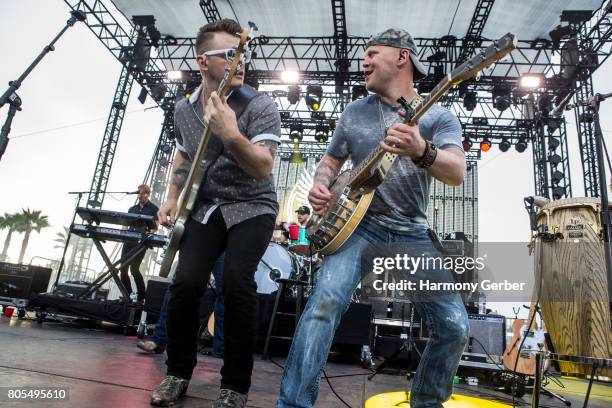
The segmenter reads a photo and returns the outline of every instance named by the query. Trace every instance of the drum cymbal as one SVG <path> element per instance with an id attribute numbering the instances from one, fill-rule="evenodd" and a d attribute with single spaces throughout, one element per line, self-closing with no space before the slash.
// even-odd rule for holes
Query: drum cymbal
<path id="1" fill-rule="evenodd" d="M 311 256 L 310 245 L 306 244 L 295 244 L 297 245 L 292 245 L 287 249 L 292 252 L 302 256 Z"/>

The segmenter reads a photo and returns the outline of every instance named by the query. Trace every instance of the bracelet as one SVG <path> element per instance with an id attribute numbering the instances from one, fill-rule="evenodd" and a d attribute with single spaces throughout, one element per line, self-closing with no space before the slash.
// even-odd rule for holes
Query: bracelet
<path id="1" fill-rule="evenodd" d="M 426 140 L 426 145 L 425 150 L 422 156 L 417 159 L 413 159 L 413 161 L 418 167 L 423 168 L 429 168 L 434 162 L 437 156 L 437 149 L 435 145 L 430 141 Z"/>

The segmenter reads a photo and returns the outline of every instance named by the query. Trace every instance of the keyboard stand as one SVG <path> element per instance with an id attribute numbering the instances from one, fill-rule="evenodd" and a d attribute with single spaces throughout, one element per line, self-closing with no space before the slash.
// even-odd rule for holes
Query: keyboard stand
<path id="1" fill-rule="evenodd" d="M 95 281 L 91 283 L 89 287 L 79 294 L 77 298 L 89 298 L 105 283 L 112 278 L 118 287 L 126 303 L 129 302 L 129 295 L 119 276 L 119 272 L 122 267 L 128 264 L 138 255 L 147 250 L 147 236 L 144 234 L 144 239 L 131 250 L 123 257 L 113 263 L 110 259 L 100 241 L 98 238 L 92 237 L 91 238 L 102 257 L 104 262 L 108 268 L 108 270 L 97 277 Z"/>

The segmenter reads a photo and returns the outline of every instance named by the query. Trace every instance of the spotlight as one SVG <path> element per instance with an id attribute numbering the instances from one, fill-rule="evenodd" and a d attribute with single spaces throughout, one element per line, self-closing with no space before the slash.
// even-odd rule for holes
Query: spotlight
<path id="1" fill-rule="evenodd" d="M 538 108 L 542 115 L 547 117 L 549 112 L 552 110 L 552 100 L 550 96 L 546 94 L 541 94 L 543 95 L 540 95 L 537 101 Z"/>
<path id="2" fill-rule="evenodd" d="M 315 133 L 315 137 L 316 141 L 320 143 L 324 143 L 327 142 L 328 138 L 328 130 L 324 126 L 318 125 L 316 128 Z"/>
<path id="3" fill-rule="evenodd" d="M 321 106 L 321 101 L 323 93 L 322 87 L 318 85 L 308 85 L 306 92 L 306 103 L 308 107 L 312 110 L 319 110 Z"/>
<path id="4" fill-rule="evenodd" d="M 300 99 L 301 89 L 298 85 L 292 85 L 288 87 L 288 90 L 287 97 L 290 104 L 296 104 L 298 103 Z"/>
<path id="5" fill-rule="evenodd" d="M 562 159 L 558 154 L 553 154 L 549 156 L 549 162 L 550 162 L 552 166 L 556 167 L 557 166 L 561 163 Z"/>
<path id="6" fill-rule="evenodd" d="M 560 145 L 560 141 L 558 138 L 550 137 L 548 141 L 548 148 L 551 150 L 555 150 Z"/>
<path id="7" fill-rule="evenodd" d="M 519 82 L 519 87 L 526 89 L 533 89 L 541 87 L 544 82 L 544 75 L 542 74 L 529 73 L 521 75 Z"/>
<path id="8" fill-rule="evenodd" d="M 302 140 L 304 128 L 301 124 L 296 124 L 298 125 L 291 125 L 290 128 L 290 136 L 291 140 L 295 143 L 297 143 Z"/>
<path id="9" fill-rule="evenodd" d="M 555 47 L 556 48 L 562 39 L 567 38 L 574 35 L 575 31 L 568 25 L 564 26 L 559 25 L 554 29 L 549 32 L 549 35 Z"/>
<path id="10" fill-rule="evenodd" d="M 311 112 L 311 118 L 317 120 L 324 120 L 326 117 L 326 113 L 324 112 L 313 111 L 315 112 Z"/>
<path id="11" fill-rule="evenodd" d="M 280 117 L 285 120 L 290 118 L 291 114 L 291 112 L 287 111 L 280 111 Z"/>
<path id="12" fill-rule="evenodd" d="M 515 146 L 516 151 L 519 153 L 523 153 L 527 148 L 527 141 L 525 137 L 519 137 L 517 142 Z"/>
<path id="13" fill-rule="evenodd" d="M 353 102 L 357 99 L 363 98 L 368 96 L 368 92 L 365 86 L 361 85 L 354 85 L 352 88 L 351 97 Z"/>
<path id="14" fill-rule="evenodd" d="M 580 121 L 584 123 L 592 123 L 594 120 L 594 116 L 591 112 L 587 111 L 587 112 L 582 113 L 579 118 L 579 122 Z"/>
<path id="15" fill-rule="evenodd" d="M 506 152 L 510 149 L 511 145 L 511 143 L 509 140 L 505 139 L 500 142 L 499 147 L 500 151 L 505 152 Z"/>
<path id="16" fill-rule="evenodd" d="M 480 146 L 481 151 L 486 152 L 488 152 L 489 151 L 491 147 L 491 143 L 487 137 L 486 137 L 481 141 Z"/>
<path id="17" fill-rule="evenodd" d="M 473 125 L 478 126 L 488 126 L 488 119 L 485 117 L 474 117 L 473 120 Z"/>
<path id="18" fill-rule="evenodd" d="M 286 83 L 296 83 L 299 77 L 298 73 L 296 71 L 288 70 L 287 71 L 283 71 L 281 74 L 281 80 Z"/>
<path id="19" fill-rule="evenodd" d="M 477 105 L 477 96 L 476 92 L 472 91 L 466 91 L 463 100 L 463 104 L 464 108 L 468 111 L 473 111 Z"/>
<path id="20" fill-rule="evenodd" d="M 492 91 L 493 104 L 496 109 L 502 112 L 508 108 L 511 103 L 509 90 L 503 87 L 494 87 Z"/>
<path id="21" fill-rule="evenodd" d="M 166 75 L 169 80 L 181 80 L 183 76 L 183 75 L 182 71 L 178 70 L 170 70 L 172 71 L 167 71 Z"/>
<path id="22" fill-rule="evenodd" d="M 561 171 L 557 170 L 556 170 L 552 173 L 551 178 L 552 182 L 556 184 L 557 184 L 563 180 L 564 176 L 564 175 Z"/>
<path id="23" fill-rule="evenodd" d="M 560 186 L 554 186 L 552 190 L 553 199 L 557 200 L 562 198 L 565 194 L 565 188 Z"/>
<path id="24" fill-rule="evenodd" d="M 469 151 L 472 147 L 472 142 L 469 137 L 465 136 L 462 143 L 464 151 Z"/>
<path id="25" fill-rule="evenodd" d="M 561 122 L 559 118 L 549 118 L 547 123 L 548 125 L 547 131 L 550 134 L 554 133 L 557 129 L 559 129 Z"/>

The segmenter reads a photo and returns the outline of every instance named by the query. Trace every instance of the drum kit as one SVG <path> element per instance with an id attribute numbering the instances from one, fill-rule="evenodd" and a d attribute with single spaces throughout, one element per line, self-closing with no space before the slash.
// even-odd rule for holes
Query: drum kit
<path id="1" fill-rule="evenodd" d="M 276 280 L 280 278 L 300 280 L 308 282 L 308 286 L 305 292 L 307 297 L 314 283 L 316 272 L 320 268 L 321 260 L 317 255 L 311 252 L 311 247 L 310 243 L 306 237 L 305 228 L 291 225 L 290 228 L 290 235 L 288 241 L 283 234 L 283 230 L 278 229 L 274 231 L 271 241 L 257 268 L 255 275 L 255 280 L 257 284 L 257 292 L 261 294 L 269 294 L 275 292 L 279 286 Z"/>

